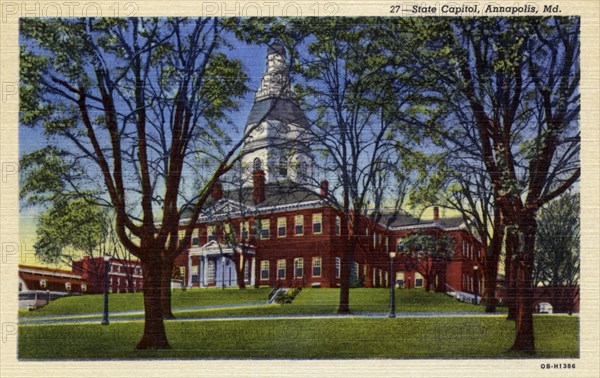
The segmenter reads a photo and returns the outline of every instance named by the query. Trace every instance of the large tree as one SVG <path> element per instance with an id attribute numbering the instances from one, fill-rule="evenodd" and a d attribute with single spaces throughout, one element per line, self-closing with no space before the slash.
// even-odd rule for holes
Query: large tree
<path id="1" fill-rule="evenodd" d="M 35 182 L 25 194 L 41 197 L 49 191 L 77 192 L 84 189 L 101 203 L 113 208 L 116 215 L 115 230 L 122 245 L 141 261 L 144 277 L 144 297 L 145 319 L 144 333 L 137 348 L 169 348 L 162 317 L 170 316 L 170 283 L 174 258 L 190 247 L 193 228 L 217 178 L 226 172 L 239 157 L 239 149 L 244 139 L 231 125 L 229 112 L 238 108 L 237 100 L 246 90 L 246 77 L 241 70 L 241 62 L 227 58 L 223 41 L 227 36 L 219 20 L 210 18 L 182 19 L 129 18 L 125 19 L 87 19 L 22 19 L 20 24 L 21 40 L 21 124 L 43 131 L 57 160 L 48 161 L 40 152 L 36 156 L 42 171 L 49 163 L 65 167 L 65 175 Z M 186 178 L 199 159 L 214 159 L 213 168 L 198 185 L 190 189 Z M 191 209 L 190 221 L 180 238 L 178 232 L 182 208 Z"/>
<path id="2" fill-rule="evenodd" d="M 435 234 L 428 234 L 420 232 L 416 232 L 406 236 L 402 240 L 403 246 L 400 255 L 404 260 L 409 261 L 409 266 L 414 266 L 419 273 L 425 278 L 425 287 L 426 291 L 430 291 L 431 287 L 437 289 L 435 276 L 441 272 L 445 272 L 446 264 L 453 258 L 454 254 L 455 239 L 451 236 Z"/>
<path id="3" fill-rule="evenodd" d="M 579 218 L 580 214 L 579 194 L 566 193 L 559 198 L 551 202 L 542 208 L 538 217 L 534 279 L 535 285 L 552 286 L 576 286 L 579 282 L 580 230 Z"/>
<path id="4" fill-rule="evenodd" d="M 364 221 L 381 200 L 373 190 L 384 175 L 399 171 L 400 151 L 408 151 L 417 143 L 420 133 L 414 122 L 417 112 L 410 100 L 415 89 L 410 82 L 410 75 L 401 69 L 401 63 L 406 54 L 391 55 L 386 45 L 378 42 L 379 32 L 391 21 L 386 19 L 325 19 L 306 25 L 310 31 L 305 56 L 299 58 L 298 70 L 304 83 L 298 91 L 303 94 L 305 107 L 314 113 L 314 122 L 311 132 L 314 139 L 313 147 L 321 157 L 317 170 L 332 183 L 327 198 L 338 207 L 344 215 L 341 221 L 342 256 L 340 298 L 338 312 L 345 313 L 350 312 L 350 301 L 349 292 L 351 273 L 360 245 L 358 241 L 365 233 L 366 225 Z M 406 35 L 398 35 L 400 40 Z"/>
<path id="5" fill-rule="evenodd" d="M 579 113 L 579 18 L 470 18 L 431 21 L 430 27 L 422 31 L 423 49 L 417 52 L 418 69 L 428 76 L 430 100 L 439 106 L 443 126 L 460 134 L 465 126 L 474 128 L 477 142 L 475 158 L 482 163 L 491 183 L 494 205 L 500 210 L 506 233 L 508 279 L 515 283 L 516 313 L 516 337 L 512 349 L 535 353 L 532 309 L 533 264 L 535 254 L 536 216 L 539 208 L 564 192 L 578 180 L 580 174 L 578 117 Z"/>

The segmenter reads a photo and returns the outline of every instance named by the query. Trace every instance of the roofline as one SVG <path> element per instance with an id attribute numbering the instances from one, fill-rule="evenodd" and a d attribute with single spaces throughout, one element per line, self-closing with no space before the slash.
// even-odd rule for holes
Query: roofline
<path id="1" fill-rule="evenodd" d="M 306 209 L 323 207 L 325 204 L 325 200 L 319 199 L 321 200 L 316 200 L 297 203 L 279 205 L 260 208 L 254 207 L 249 210 L 246 216 L 251 216 L 260 215 L 266 213 L 271 213 L 284 212 L 290 210 Z M 242 212 L 235 212 L 230 214 L 219 214 L 212 216 L 200 216 L 197 223 L 202 223 L 219 220 L 230 218 L 235 218 L 242 217 Z M 179 225 L 188 225 L 190 222 L 190 218 L 187 218 L 180 220 Z"/>
<path id="2" fill-rule="evenodd" d="M 58 271 L 60 272 L 50 270 L 46 270 L 43 268 L 34 268 L 30 267 L 22 268 L 24 267 L 19 267 L 19 272 L 34 274 L 41 274 L 49 276 L 68 278 L 80 279 L 84 279 L 82 277 L 77 275 L 65 273 L 63 273 L 67 271 Z"/>

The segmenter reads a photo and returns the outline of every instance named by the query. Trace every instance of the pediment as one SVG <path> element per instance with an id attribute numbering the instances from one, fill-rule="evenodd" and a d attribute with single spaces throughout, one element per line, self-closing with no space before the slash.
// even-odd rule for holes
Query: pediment
<path id="1" fill-rule="evenodd" d="M 221 199 L 205 211 L 202 215 L 206 217 L 232 216 L 234 215 L 246 213 L 254 210 L 253 208 L 245 205 L 233 200 L 229 199 Z"/>

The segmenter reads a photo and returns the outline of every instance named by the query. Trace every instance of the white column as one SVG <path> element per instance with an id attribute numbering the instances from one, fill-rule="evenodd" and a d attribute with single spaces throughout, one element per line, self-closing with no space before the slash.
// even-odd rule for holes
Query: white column
<path id="1" fill-rule="evenodd" d="M 254 257 L 252 257 L 250 267 L 250 285 L 255 285 L 256 283 L 256 277 L 255 273 L 256 269 L 255 268 L 256 262 L 256 258 Z"/>
<path id="2" fill-rule="evenodd" d="M 187 283 L 186 285 L 189 289 L 192 285 L 192 281 L 191 256 L 190 252 L 188 250 L 187 267 Z"/>
<path id="3" fill-rule="evenodd" d="M 206 256 L 204 256 L 202 257 L 203 269 L 203 276 L 202 280 L 203 284 L 204 287 L 208 286 L 207 278 L 208 268 L 208 260 Z"/>

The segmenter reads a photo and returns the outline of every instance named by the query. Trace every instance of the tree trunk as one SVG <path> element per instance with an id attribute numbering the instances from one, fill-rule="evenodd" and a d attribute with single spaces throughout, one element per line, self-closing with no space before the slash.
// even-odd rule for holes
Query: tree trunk
<path id="1" fill-rule="evenodd" d="M 143 278 L 144 315 L 145 317 L 144 332 L 141 340 L 137 345 L 137 349 L 165 349 L 170 348 L 166 335 L 163 319 L 163 312 L 161 304 L 161 287 L 162 271 L 159 259 L 151 259 L 150 261 L 142 260 Z"/>
<path id="2" fill-rule="evenodd" d="M 175 318 L 172 312 L 171 293 L 172 295 L 171 286 L 171 282 L 173 273 L 174 259 L 170 257 L 162 258 L 161 271 L 161 281 L 160 285 L 161 293 L 161 305 L 163 317 L 165 319 L 173 319 Z"/>
<path id="3" fill-rule="evenodd" d="M 516 320 L 516 297 L 517 293 L 516 286 L 516 277 L 518 272 L 518 266 L 514 261 L 513 257 L 516 257 L 516 242 L 519 238 L 514 234 L 514 230 L 509 230 L 506 234 L 506 248 L 505 271 L 505 280 L 506 296 L 505 300 L 508 307 L 508 311 L 507 320 Z"/>
<path id="4" fill-rule="evenodd" d="M 496 311 L 497 300 L 496 299 L 496 286 L 497 282 L 496 280 L 498 268 L 498 255 L 493 255 L 486 256 L 485 260 L 484 273 L 484 295 L 486 306 L 486 313 L 495 313 Z"/>
<path id="5" fill-rule="evenodd" d="M 533 323 L 532 295 L 533 289 L 531 286 L 531 279 L 527 279 L 532 275 L 532 269 L 527 267 L 527 263 L 523 262 L 522 266 L 519 267 L 517 279 L 516 322 L 516 334 L 514 343 L 511 349 L 533 354 L 535 353 L 534 332 Z"/>
<path id="6" fill-rule="evenodd" d="M 352 252 L 354 238 L 342 236 L 343 240 L 342 245 L 344 253 L 342 257 L 340 280 L 340 293 L 338 311 L 339 314 L 346 314 L 350 313 L 349 298 L 349 293 L 351 277 L 352 259 Z"/>
<path id="7" fill-rule="evenodd" d="M 529 210 L 526 214 L 522 215 L 519 220 L 520 231 L 523 232 L 523 245 L 519 245 L 517 249 L 519 254 L 518 258 L 517 285 L 517 291 L 516 334 L 515 341 L 511 349 L 521 351 L 528 353 L 535 354 L 535 350 L 532 301 L 533 297 L 533 270 L 534 262 L 536 226 L 535 211 Z"/>
<path id="8" fill-rule="evenodd" d="M 244 265 L 249 262 L 245 259 L 248 257 L 244 257 L 243 261 L 244 263 L 245 264 L 241 265 L 242 259 L 242 255 L 238 253 L 234 253 L 233 260 L 234 268 L 236 275 L 238 286 L 239 289 L 242 290 L 246 289 L 246 286 L 244 278 L 244 270 L 245 272 Z"/>
<path id="9" fill-rule="evenodd" d="M 426 282 L 425 287 L 426 292 L 430 292 L 430 288 L 432 283 L 431 277 L 429 275 L 425 277 Z"/>

